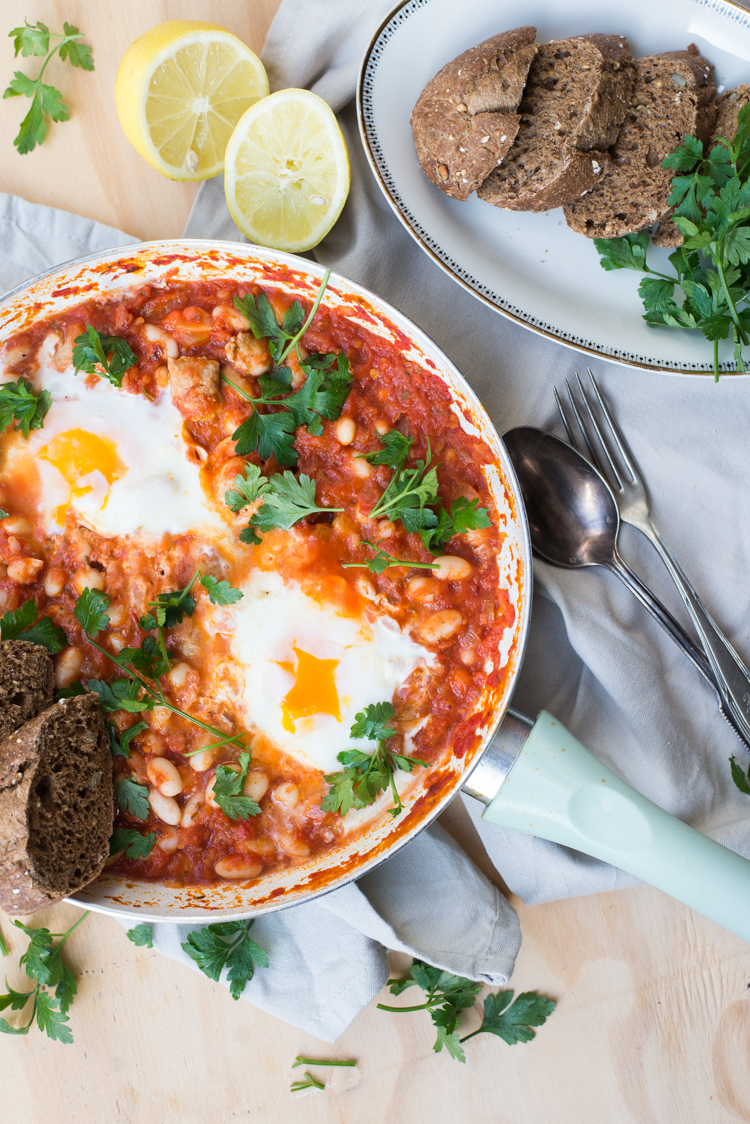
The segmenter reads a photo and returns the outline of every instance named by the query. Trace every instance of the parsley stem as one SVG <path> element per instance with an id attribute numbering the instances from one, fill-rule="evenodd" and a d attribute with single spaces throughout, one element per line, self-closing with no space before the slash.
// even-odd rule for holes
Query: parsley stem
<path id="1" fill-rule="evenodd" d="M 413 1006 L 401 1007 L 391 1006 L 378 1003 L 376 1008 L 383 1010 L 396 1013 L 407 1013 L 429 1009 L 432 1007 L 432 1000 L 429 1000 L 422 1004 Z"/>
<path id="2" fill-rule="evenodd" d="M 320 1090 L 324 1090 L 325 1086 L 323 1082 L 318 1082 L 310 1073 L 306 1071 L 305 1074 L 306 1081 L 302 1082 L 303 1081 L 294 1082 L 290 1088 L 293 1092 L 305 1090 L 303 1089 L 314 1087 Z"/>
<path id="3" fill-rule="evenodd" d="M 719 381 L 719 368 L 718 364 L 719 358 L 719 341 L 717 337 L 713 344 L 713 361 L 715 381 L 717 384 Z"/>
<path id="4" fill-rule="evenodd" d="M 463 1043 L 472 1038 L 476 1035 L 480 1033 L 482 1028 L 481 1027 L 476 1030 L 463 1037 L 459 1038 L 459 1042 Z"/>
<path id="5" fill-rule="evenodd" d="M 222 381 L 226 383 L 233 388 L 238 395 L 254 403 L 257 401 L 262 401 L 262 399 L 256 399 L 238 386 L 222 373 L 220 377 Z"/>
<path id="6" fill-rule="evenodd" d="M 87 918 L 91 911 L 87 909 L 72 926 L 65 933 L 59 934 L 54 934 L 54 936 L 59 937 L 60 941 L 55 950 L 56 953 L 60 951 L 69 937 L 70 937 L 76 928 Z"/>
<path id="7" fill-rule="evenodd" d="M 276 367 L 281 366 L 284 360 L 292 349 L 298 346 L 299 341 L 310 325 L 317 311 L 327 287 L 328 282 L 332 271 L 330 269 L 325 272 L 316 298 L 309 314 L 307 318 L 298 332 L 290 341 L 274 365 Z"/>
<path id="8" fill-rule="evenodd" d="M 320 1066 L 329 1066 L 356 1067 L 358 1061 L 354 1060 L 328 1060 L 302 1057 L 297 1055 L 292 1065 L 292 1069 L 304 1064 Z"/>
<path id="9" fill-rule="evenodd" d="M 9 954 L 9 950 L 2 933 L 0 930 L 0 953 L 3 957 L 7 957 Z"/>
<path id="10" fill-rule="evenodd" d="M 716 264 L 717 268 L 731 316 L 737 330 L 741 342 L 746 345 L 748 344 L 748 338 L 741 324 L 734 304 L 731 297 L 727 283 L 721 259 L 723 255 L 723 242 L 720 242 L 718 253 L 716 249 L 716 243 L 712 243 L 711 247 L 712 251 L 712 256 Z"/>

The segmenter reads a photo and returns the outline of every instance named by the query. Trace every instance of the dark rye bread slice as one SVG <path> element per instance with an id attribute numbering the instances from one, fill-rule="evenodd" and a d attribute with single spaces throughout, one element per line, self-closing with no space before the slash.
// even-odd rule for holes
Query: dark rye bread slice
<path id="1" fill-rule="evenodd" d="M 634 67 L 625 37 L 593 34 L 542 44 L 532 64 L 520 108 L 521 122 L 513 147 L 477 192 L 480 198 L 498 207 L 526 211 L 544 211 L 576 198 L 595 184 L 607 165 L 606 149 L 614 142 L 629 105 L 634 81 Z"/>
<path id="2" fill-rule="evenodd" d="M 495 36 L 465 52 L 442 68 L 425 87 L 412 113 L 411 122 L 416 150 L 423 171 L 440 190 L 454 198 L 466 200 L 510 149 L 519 127 L 518 107 L 531 63 L 536 52 L 534 27 L 522 27 Z"/>
<path id="3" fill-rule="evenodd" d="M 672 212 L 667 203 L 674 171 L 661 167 L 661 161 L 690 134 L 707 142 L 712 134 L 716 111 L 712 103 L 716 94 L 712 65 L 701 56 L 696 46 L 692 43 L 686 51 L 671 52 L 636 60 L 637 78 L 631 106 L 612 151 L 612 162 L 598 184 L 582 197 L 564 207 L 565 218 L 572 229 L 589 237 L 610 238 L 649 228 L 658 222 L 663 224 L 659 245 L 678 245 L 682 239 L 679 231 L 668 220 Z"/>
<path id="4" fill-rule="evenodd" d="M 25 915 L 46 907 L 85 886 L 101 872 L 108 854 L 108 842 L 112 831 L 114 811 L 112 763 L 106 727 L 97 698 L 89 693 L 57 702 L 11 735 L 0 746 L 0 906 L 8 912 Z"/>
<path id="5" fill-rule="evenodd" d="M 750 101 L 750 86 L 742 84 L 722 94 L 715 104 L 717 112 L 712 141 L 722 138 L 732 143 L 736 132 L 738 115 L 741 108 Z"/>
<path id="6" fill-rule="evenodd" d="M 19 727 L 52 704 L 54 697 L 54 675 L 51 654 L 42 646 L 23 640 L 0 641 L 0 742 Z"/>

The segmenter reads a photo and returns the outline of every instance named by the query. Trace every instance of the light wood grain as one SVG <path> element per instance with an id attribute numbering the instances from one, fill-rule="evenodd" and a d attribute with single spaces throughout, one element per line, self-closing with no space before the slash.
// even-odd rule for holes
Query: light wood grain
<path id="1" fill-rule="evenodd" d="M 196 973 L 128 942 L 121 925 L 92 914 L 68 944 L 68 961 L 79 976 L 80 992 L 70 1015 L 76 1043 L 66 1048 L 34 1032 L 26 1038 L 0 1038 L 0 1120 L 38 1124 L 219 1124 L 251 1120 L 256 1124 L 443 1124 L 729 1124 L 750 1120 L 750 946 L 648 887 L 528 908 L 517 902 L 525 937 L 513 982 L 516 990 L 537 989 L 559 1000 L 558 1010 L 533 1043 L 512 1048 L 487 1035 L 470 1042 L 465 1067 L 433 1051 L 430 1019 L 424 1014 L 394 1016 L 368 1007 L 333 1048 L 249 1006 Z M 223 24 L 259 52 L 278 0 L 159 0 L 34 2 L 1 0 L 0 36 L 26 16 L 59 29 L 64 18 L 84 29 L 94 50 L 97 70 L 89 75 L 58 65 L 50 74 L 73 110 L 70 122 L 55 126 L 43 148 L 20 158 L 11 147 L 24 107 L 19 98 L 0 102 L 0 189 L 83 214 L 146 239 L 179 235 L 197 188 L 165 181 L 136 155 L 120 131 L 112 96 L 115 68 L 129 41 L 165 18 L 200 18 Z M 325 1093 L 290 1094 L 291 1062 L 299 1051 L 319 1056 L 357 1057 L 357 1070 L 319 1071 L 327 1085 Z M 501 885 L 464 810 L 456 803 L 442 820 L 497 885 Z M 27 941 L 0 913 L 0 927 L 12 945 L 12 956 L 0 965 L 12 985 L 23 982 L 16 965 Z M 31 74 L 33 60 L 13 61 L 10 41 L 0 37 L 0 80 L 5 82 L 17 65 Z M 62 905 L 36 918 L 54 930 L 66 929 L 78 912 Z M 394 956 L 393 967 L 402 971 L 407 960 Z M 466 1017 L 473 1027 L 480 1021 L 477 1010 Z"/>

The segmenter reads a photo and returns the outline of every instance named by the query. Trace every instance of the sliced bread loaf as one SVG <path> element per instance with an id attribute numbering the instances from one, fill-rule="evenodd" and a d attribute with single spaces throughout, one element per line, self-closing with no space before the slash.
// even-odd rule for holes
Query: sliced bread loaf
<path id="1" fill-rule="evenodd" d="M 701 56 L 696 46 L 692 43 L 686 51 L 670 52 L 637 60 L 637 78 L 631 105 L 612 151 L 612 161 L 599 182 L 580 198 L 563 207 L 566 220 L 572 229 L 589 237 L 612 238 L 651 227 L 658 222 L 663 228 L 655 240 L 663 245 L 679 245 L 682 236 L 669 220 L 671 212 L 667 202 L 674 172 L 661 167 L 661 161 L 690 134 L 707 142 L 712 134 L 716 111 L 712 103 L 716 93 L 712 65 Z"/>
<path id="2" fill-rule="evenodd" d="M 52 704 L 54 696 L 54 678 L 52 658 L 48 651 L 40 645 L 21 640 L 0 641 L 0 742 L 24 723 L 33 718 Z"/>
<path id="3" fill-rule="evenodd" d="M 58 701 L 4 740 L 0 748 L 0 907 L 15 914 L 28 914 L 44 908 L 83 887 L 99 874 L 107 857 L 114 816 L 112 762 L 105 722 L 96 697 L 90 694 Z"/>
<path id="4" fill-rule="evenodd" d="M 750 101 L 750 86 L 743 84 L 722 94 L 716 103 L 717 114 L 712 138 L 713 142 L 720 137 L 732 143 L 736 132 L 738 115 L 741 108 Z"/>
<path id="5" fill-rule="evenodd" d="M 511 150 L 477 191 L 480 198 L 498 207 L 528 211 L 541 211 L 554 208 L 581 195 L 596 183 L 607 165 L 606 149 L 614 143 L 630 102 L 635 72 L 625 37 L 595 34 L 551 42 L 540 46 L 532 64 L 520 108 L 521 123 Z"/>
<path id="6" fill-rule="evenodd" d="M 451 197 L 466 200 L 502 159 L 511 146 L 519 127 L 517 112 L 530 66 L 537 49 L 535 45 L 536 27 L 522 27 L 495 36 L 462 54 L 442 68 L 424 89 L 412 113 L 411 122 L 416 150 L 423 171 L 434 184 Z"/>

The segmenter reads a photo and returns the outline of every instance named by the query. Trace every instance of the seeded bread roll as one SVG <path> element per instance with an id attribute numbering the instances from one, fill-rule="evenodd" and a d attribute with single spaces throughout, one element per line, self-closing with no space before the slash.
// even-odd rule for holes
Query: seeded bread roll
<path id="1" fill-rule="evenodd" d="M 534 43 L 536 27 L 522 27 L 495 36 L 462 54 L 442 68 L 424 89 L 412 113 L 411 122 L 418 158 L 425 174 L 444 194 L 465 201 L 510 149 L 519 127 L 519 119 L 516 113 L 530 66 L 537 49 Z"/>
<path id="2" fill-rule="evenodd" d="M 706 143 L 712 134 L 716 113 L 712 103 L 716 93 L 712 65 L 701 56 L 696 46 L 692 43 L 686 51 L 671 52 L 637 60 L 637 78 L 630 109 L 612 151 L 612 163 L 598 183 L 582 197 L 564 207 L 565 220 L 572 229 L 593 238 L 611 238 L 646 229 L 658 222 L 662 225 L 654 240 L 661 245 L 673 246 L 681 244 L 682 236 L 669 220 L 672 211 L 667 204 L 674 170 L 661 168 L 661 161 L 689 135 L 698 137 Z"/>
<path id="3" fill-rule="evenodd" d="M 52 704 L 54 696 L 54 678 L 52 658 L 48 651 L 40 645 L 21 640 L 0 641 L 0 742 L 19 727 Z"/>
<path id="4" fill-rule="evenodd" d="M 542 44 L 530 68 L 520 109 L 521 123 L 511 150 L 478 190 L 479 198 L 501 208 L 526 211 L 546 211 L 578 197 L 597 183 L 609 163 L 605 150 L 614 142 L 629 105 L 634 81 L 634 67 L 625 37 L 593 34 Z"/>
<path id="5" fill-rule="evenodd" d="M 46 907 L 85 886 L 101 872 L 107 856 L 114 815 L 112 764 L 105 723 L 96 697 L 90 694 L 57 702 L 4 740 L 0 748 L 0 907 L 14 914 L 28 914 Z"/>

